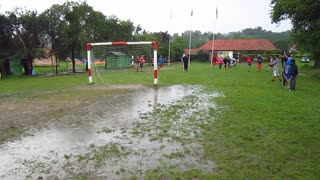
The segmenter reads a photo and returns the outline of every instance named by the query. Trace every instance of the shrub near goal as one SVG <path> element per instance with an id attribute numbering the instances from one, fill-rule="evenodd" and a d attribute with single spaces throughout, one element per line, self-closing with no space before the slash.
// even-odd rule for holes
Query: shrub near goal
<path id="1" fill-rule="evenodd" d="M 87 49 L 88 69 L 89 83 L 91 84 L 97 81 L 97 78 L 100 78 L 101 81 L 103 81 L 99 73 L 99 72 L 103 72 L 117 70 L 128 70 L 132 69 L 132 57 L 139 58 L 142 54 L 145 58 L 145 65 L 148 66 L 148 65 L 153 66 L 154 84 L 157 84 L 158 80 L 157 57 L 157 49 L 158 47 L 157 42 L 103 42 L 99 43 L 87 43 Z"/>

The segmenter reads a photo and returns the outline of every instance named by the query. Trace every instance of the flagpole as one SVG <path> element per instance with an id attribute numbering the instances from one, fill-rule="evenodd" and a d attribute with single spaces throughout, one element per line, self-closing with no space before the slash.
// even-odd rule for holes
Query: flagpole
<path id="1" fill-rule="evenodd" d="M 218 19 L 218 7 L 216 7 L 216 20 L 214 21 L 213 30 L 212 44 L 211 51 L 211 57 L 210 62 L 211 60 L 211 66 L 213 66 L 213 64 L 212 60 L 214 55 L 214 50 L 213 52 L 214 48 L 214 44 L 215 38 L 214 39 L 215 33 L 215 31 L 216 23 Z"/>
<path id="2" fill-rule="evenodd" d="M 189 51 L 188 55 L 189 56 L 188 59 L 189 57 L 188 61 L 189 66 L 190 64 L 191 50 L 191 37 L 192 31 L 190 30 L 189 44 Z"/>
<path id="3" fill-rule="evenodd" d="M 214 38 L 215 34 L 214 33 L 214 29 L 213 32 L 212 42 L 211 53 L 211 57 L 210 62 L 211 60 L 211 66 L 213 66 L 213 61 L 212 63 L 213 57 L 214 51 L 213 53 L 214 47 Z"/>
<path id="4" fill-rule="evenodd" d="M 170 55 L 171 47 L 170 48 L 171 41 L 170 43 L 171 39 L 170 34 L 169 35 L 169 46 L 168 59 L 168 65 L 170 65 L 170 57 L 171 59 Z"/>
<path id="5" fill-rule="evenodd" d="M 188 61 L 188 65 L 190 65 L 191 51 L 191 39 L 192 35 L 191 37 L 192 33 L 192 23 L 193 9 L 191 9 L 191 14 L 190 23 L 190 27 L 189 42 L 189 48 Z"/>
<path id="6" fill-rule="evenodd" d="M 168 60 L 168 65 L 170 65 L 171 57 L 171 36 L 169 31 L 168 29 L 169 34 L 168 32 L 169 36 L 169 45 Z M 169 27 L 170 29 L 172 18 L 172 7 L 170 13 Z"/>

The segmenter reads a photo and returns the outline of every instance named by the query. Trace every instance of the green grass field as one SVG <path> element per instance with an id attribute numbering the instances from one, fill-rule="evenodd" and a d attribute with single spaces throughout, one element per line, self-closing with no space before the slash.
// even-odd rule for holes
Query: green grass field
<path id="1" fill-rule="evenodd" d="M 320 179 L 320 95 L 320 71 L 312 69 L 311 64 L 298 64 L 300 74 L 297 79 L 296 91 L 290 92 L 279 83 L 271 81 L 272 76 L 271 72 L 266 72 L 267 67 L 264 63 L 263 71 L 257 72 L 255 63 L 249 73 L 245 64 L 241 64 L 234 68 L 225 71 L 210 67 L 207 63 L 192 62 L 189 72 L 183 72 L 180 64 L 167 66 L 159 72 L 159 86 L 167 86 L 175 84 L 203 85 L 207 91 L 219 91 L 225 95 L 215 99 L 222 110 L 211 114 L 218 117 L 215 122 L 204 127 L 204 137 L 198 140 L 204 145 L 206 158 L 215 161 L 218 167 L 214 174 L 204 174 L 200 171 L 196 170 L 185 172 L 170 172 L 166 174 L 156 171 L 151 171 L 145 179 Z M 70 91 L 79 86 L 89 86 L 86 73 L 72 75 L 62 75 L 51 77 L 13 77 L 8 79 L 0 80 L 0 97 L 16 96 L 23 97 L 34 97 L 37 93 L 48 91 L 67 92 L 71 95 Z M 114 72 L 106 74 L 105 84 L 140 84 L 153 86 L 153 72 L 149 69 L 144 72 Z"/>

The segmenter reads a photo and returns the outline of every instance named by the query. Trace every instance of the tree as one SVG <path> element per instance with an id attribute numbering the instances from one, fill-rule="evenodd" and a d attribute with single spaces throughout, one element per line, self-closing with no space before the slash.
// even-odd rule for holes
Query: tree
<path id="1" fill-rule="evenodd" d="M 36 11 L 31 11 L 19 9 L 15 9 L 15 11 L 9 13 L 9 18 L 12 24 L 12 29 L 13 33 L 12 33 L 15 45 L 17 50 L 15 53 L 17 58 L 21 59 L 21 63 L 24 69 L 24 74 L 31 76 L 33 67 L 32 63 L 34 58 L 43 56 L 43 47 L 41 41 L 39 27 L 39 22 L 38 24 L 39 19 Z"/>
<path id="2" fill-rule="evenodd" d="M 59 51 L 59 47 L 63 46 L 64 44 L 62 41 L 61 35 L 59 29 L 60 25 L 61 27 L 63 23 L 62 19 L 63 15 L 63 7 L 60 5 L 53 5 L 53 6 L 42 13 L 39 17 L 39 21 L 42 32 L 42 36 L 43 40 L 48 48 L 50 49 L 50 56 L 54 55 L 56 64 L 55 74 L 58 74 L 58 63 L 60 58 L 67 55 L 66 54 L 65 47 L 60 48 L 61 51 Z"/>
<path id="3" fill-rule="evenodd" d="M 293 40 L 297 45 L 298 49 L 306 52 L 310 52 L 315 62 L 314 66 L 320 69 L 320 15 L 319 11 L 320 7 L 320 0 L 306 0 L 302 3 L 301 1 L 297 0 L 286 1 L 280 0 L 271 0 L 272 11 L 271 16 L 273 23 L 278 23 L 283 20 L 288 19 L 292 20 L 293 30 Z"/>
<path id="4" fill-rule="evenodd" d="M 10 56 L 14 53 L 14 49 L 13 42 L 11 37 L 13 36 L 11 29 L 11 22 L 8 17 L 4 16 L 5 15 L 0 15 L 0 59 L 0 70 L 1 78 L 4 78 L 10 75 L 11 75 L 10 65 L 8 57 Z"/>
<path id="5" fill-rule="evenodd" d="M 185 48 L 186 40 L 185 38 L 181 37 L 177 36 L 179 37 L 174 38 L 172 42 L 171 55 L 172 58 L 177 60 L 180 61 L 180 57 L 181 58 Z"/>

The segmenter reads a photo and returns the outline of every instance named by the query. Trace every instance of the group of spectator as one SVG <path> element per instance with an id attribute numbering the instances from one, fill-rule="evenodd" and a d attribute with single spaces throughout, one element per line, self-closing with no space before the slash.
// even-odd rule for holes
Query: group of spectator
<path id="1" fill-rule="evenodd" d="M 298 69 L 294 58 L 292 58 L 290 53 L 286 53 L 284 52 L 278 55 L 274 55 L 270 56 L 270 61 L 268 64 L 267 72 L 271 67 L 272 71 L 272 81 L 275 81 L 277 79 L 280 83 L 281 81 L 283 86 L 288 88 L 290 92 L 291 91 L 295 91 L 296 87 L 296 78 L 298 74 Z M 232 67 L 232 59 L 228 56 L 219 55 L 217 59 L 215 56 L 212 59 L 212 66 L 219 65 L 219 69 L 222 69 L 223 64 L 224 66 L 224 71 L 228 68 Z M 247 71 L 250 72 L 254 59 L 251 55 L 246 57 L 246 62 L 248 66 L 248 67 Z M 257 61 L 257 70 L 260 71 L 262 70 L 262 65 L 263 59 L 261 55 L 258 55 L 256 59 Z M 279 71 L 280 65 L 280 61 L 281 63 L 281 77 Z M 238 59 L 234 61 L 237 63 Z"/>
<path id="2" fill-rule="evenodd" d="M 273 72 L 272 74 L 272 81 L 275 81 L 276 78 L 280 82 L 282 82 L 282 85 L 287 87 L 289 91 L 295 91 L 296 87 L 296 78 L 298 74 L 298 68 L 295 62 L 295 59 L 291 57 L 291 53 L 285 53 L 285 52 L 280 55 L 270 56 L 270 62 L 269 62 L 267 71 L 269 71 L 270 66 L 271 67 Z M 259 55 L 258 54 L 257 61 L 257 67 L 258 71 L 261 71 L 263 58 Z M 253 57 L 247 56 L 248 71 L 250 71 L 251 66 L 253 61 Z M 281 72 L 282 80 L 279 73 L 279 69 L 280 57 L 281 55 L 281 62 L 282 74 Z"/>
<path id="3" fill-rule="evenodd" d="M 131 67 L 132 69 L 136 69 L 136 71 L 142 71 L 145 63 L 146 61 L 145 57 L 143 56 L 145 55 L 141 55 L 138 57 L 132 56 L 131 59 Z M 158 61 L 159 67 L 162 68 L 164 64 L 164 59 L 162 55 L 160 55 Z M 152 60 L 151 64 L 153 67 L 153 57 Z"/>
<path id="4" fill-rule="evenodd" d="M 131 59 L 131 67 L 132 69 L 136 69 L 137 73 L 139 70 L 142 72 L 144 64 L 146 61 L 144 55 L 140 55 L 139 57 L 132 56 Z"/>
<path id="5" fill-rule="evenodd" d="M 224 66 L 224 70 L 228 70 L 226 69 L 229 68 L 236 66 L 238 64 L 238 60 L 233 58 L 229 58 L 231 57 L 229 56 L 220 55 L 219 57 L 218 55 L 218 58 L 215 56 L 212 57 L 212 66 L 215 66 L 217 64 L 219 65 L 219 69 L 222 69 L 222 66 Z"/>

